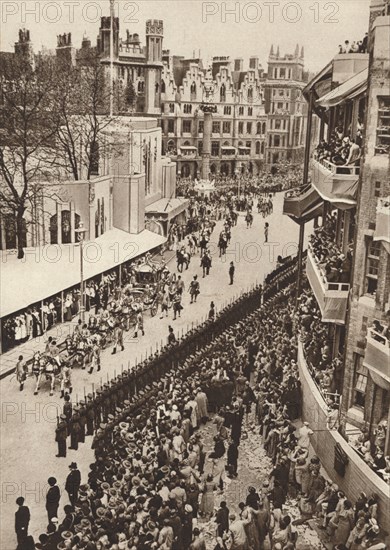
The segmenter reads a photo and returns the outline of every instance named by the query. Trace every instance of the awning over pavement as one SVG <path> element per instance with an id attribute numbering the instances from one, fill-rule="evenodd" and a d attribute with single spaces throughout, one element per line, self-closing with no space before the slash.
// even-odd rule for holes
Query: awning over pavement
<path id="1" fill-rule="evenodd" d="M 80 248 L 78 244 L 71 245 L 49 245 L 33 249 L 26 249 L 24 260 L 17 260 L 16 255 L 2 254 L 0 301 L 0 317 L 4 317 L 43 300 L 80 283 Z M 146 230 L 137 235 L 127 233 L 118 229 L 112 229 L 93 241 L 84 242 L 83 266 L 85 280 L 96 276 L 161 245 L 166 242 L 166 238 Z"/>
<path id="2" fill-rule="evenodd" d="M 367 90 L 368 80 L 368 68 L 356 74 L 339 86 L 326 94 L 316 101 L 316 105 L 326 108 L 334 107 L 348 99 L 352 99 L 363 93 Z"/>
<path id="3" fill-rule="evenodd" d="M 158 215 L 162 216 L 169 220 L 173 218 L 179 214 L 185 211 L 189 205 L 189 200 L 182 198 L 163 198 L 149 205 L 145 209 L 145 213 L 147 216 Z"/>

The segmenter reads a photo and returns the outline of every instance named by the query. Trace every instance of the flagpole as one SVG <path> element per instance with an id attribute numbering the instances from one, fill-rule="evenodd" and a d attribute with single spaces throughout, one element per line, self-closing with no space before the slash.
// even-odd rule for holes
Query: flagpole
<path id="1" fill-rule="evenodd" d="M 115 0 L 110 0 L 110 117 L 114 116 L 113 115 L 114 91 L 114 25 L 115 9 L 114 4 Z"/>

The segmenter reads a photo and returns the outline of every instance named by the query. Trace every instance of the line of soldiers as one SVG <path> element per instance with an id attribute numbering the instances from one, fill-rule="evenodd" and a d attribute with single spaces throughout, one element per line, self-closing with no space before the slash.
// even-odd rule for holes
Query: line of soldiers
<path id="1" fill-rule="evenodd" d="M 67 439 L 70 435 L 70 449 L 77 450 L 80 443 L 84 443 L 86 435 L 92 435 L 96 432 L 93 445 L 95 449 L 100 444 L 104 444 L 105 437 L 111 437 L 113 424 L 128 416 L 134 406 L 134 400 L 145 400 L 151 392 L 155 391 L 158 385 L 171 369 L 176 369 L 185 362 L 186 358 L 205 348 L 213 339 L 256 309 L 261 305 L 262 288 L 259 284 L 249 292 L 243 294 L 235 301 L 225 307 L 217 316 L 215 320 L 209 319 L 197 327 L 190 330 L 179 340 L 162 348 L 159 352 L 152 354 L 132 370 L 124 370 L 115 377 L 87 395 L 74 406 L 70 402 L 70 396 L 66 393 L 63 414 L 59 416 L 55 437 L 58 447 L 57 457 L 65 457 L 67 449 Z"/>

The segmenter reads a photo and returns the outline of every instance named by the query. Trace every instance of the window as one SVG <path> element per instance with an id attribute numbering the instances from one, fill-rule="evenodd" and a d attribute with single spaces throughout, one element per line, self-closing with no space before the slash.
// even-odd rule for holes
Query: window
<path id="1" fill-rule="evenodd" d="M 279 147 L 280 145 L 280 136 L 278 135 L 274 135 L 274 147 Z"/>
<path id="2" fill-rule="evenodd" d="M 203 141 L 200 140 L 198 143 L 198 154 L 200 157 L 203 153 Z"/>
<path id="3" fill-rule="evenodd" d="M 220 122 L 218 121 L 213 121 L 212 124 L 212 133 L 215 134 L 219 134 L 220 132 L 220 127 L 221 129 Z"/>
<path id="4" fill-rule="evenodd" d="M 224 109 L 224 115 L 231 115 L 231 106 L 225 106 Z"/>
<path id="5" fill-rule="evenodd" d="M 216 157 L 220 156 L 219 155 L 219 142 L 217 141 L 213 141 L 211 144 L 211 156 Z"/>
<path id="6" fill-rule="evenodd" d="M 243 133 L 243 123 L 241 120 L 238 124 L 238 133 L 241 134 Z"/>
<path id="7" fill-rule="evenodd" d="M 381 182 L 380 181 L 376 181 L 375 183 L 374 194 L 375 197 L 380 197 L 381 186 Z"/>
<path id="8" fill-rule="evenodd" d="M 248 116 L 252 116 L 253 114 L 253 109 L 252 107 L 248 107 Z"/>
<path id="9" fill-rule="evenodd" d="M 168 133 L 174 133 L 174 120 L 172 119 L 168 119 Z"/>
<path id="10" fill-rule="evenodd" d="M 365 400 L 367 384 L 368 375 L 367 370 L 363 365 L 363 357 L 355 353 L 355 368 L 354 387 L 353 404 L 359 407 L 364 408 L 365 404 Z"/>
<path id="11" fill-rule="evenodd" d="M 252 149 L 251 148 L 251 141 L 246 141 L 246 145 L 245 143 L 246 148 Z"/>
<path id="12" fill-rule="evenodd" d="M 252 122 L 247 122 L 247 134 L 251 134 L 252 130 Z"/>
<path id="13" fill-rule="evenodd" d="M 192 112 L 192 105 L 190 104 L 184 104 L 184 108 L 183 109 L 185 114 L 191 114 Z"/>
<path id="14" fill-rule="evenodd" d="M 378 103 L 379 101 L 378 110 L 378 115 L 377 132 L 376 141 L 375 154 L 389 154 L 390 150 L 390 97 L 378 97 Z"/>
<path id="15" fill-rule="evenodd" d="M 259 135 L 261 134 L 261 123 L 259 122 L 257 122 L 256 129 L 256 134 Z"/>
<path id="16" fill-rule="evenodd" d="M 169 106 L 169 111 L 170 113 L 174 113 L 175 109 L 175 105 L 172 103 L 170 103 Z"/>
<path id="17" fill-rule="evenodd" d="M 249 89 L 248 87 L 247 95 L 248 101 L 251 102 L 253 101 L 253 89 L 251 86 Z"/>
<path id="18" fill-rule="evenodd" d="M 161 92 L 162 94 L 166 93 L 166 89 L 165 82 L 163 79 L 161 82 Z"/>
<path id="19" fill-rule="evenodd" d="M 283 103 L 279 102 L 277 104 L 277 109 L 278 109 L 282 110 L 284 105 Z"/>
<path id="20" fill-rule="evenodd" d="M 265 144 L 264 140 L 261 144 L 261 154 L 264 155 L 265 148 Z"/>
<path id="21" fill-rule="evenodd" d="M 220 88 L 220 102 L 224 102 L 226 99 L 226 89 L 225 84 L 222 84 Z"/>
<path id="22" fill-rule="evenodd" d="M 223 124 L 223 133 L 226 134 L 230 134 L 231 130 L 231 123 L 227 121 L 224 121 Z"/>
<path id="23" fill-rule="evenodd" d="M 239 109 L 238 114 L 240 115 L 238 116 L 243 116 L 244 114 L 244 107 L 240 106 Z"/>
<path id="24" fill-rule="evenodd" d="M 281 128 L 281 121 L 280 119 L 276 119 L 275 122 L 275 129 L 280 130 Z"/>
<path id="25" fill-rule="evenodd" d="M 204 125 L 204 121 L 202 120 L 200 120 L 198 124 L 198 132 L 199 134 L 203 134 Z"/>
<path id="26" fill-rule="evenodd" d="M 191 126 L 192 128 L 191 120 L 183 120 L 183 133 L 191 133 Z"/>
<path id="27" fill-rule="evenodd" d="M 262 125 L 262 134 L 265 134 L 266 132 L 266 125 L 265 121 Z"/>
<path id="28" fill-rule="evenodd" d="M 379 266 L 380 246 L 381 246 L 379 241 L 375 241 L 370 240 L 368 244 L 368 249 L 366 269 L 366 277 L 367 293 L 371 294 L 375 294 L 377 287 Z"/>
<path id="29" fill-rule="evenodd" d="M 260 142 L 258 141 L 256 142 L 256 146 L 255 150 L 257 155 L 261 154 L 260 153 Z"/>
<path id="30" fill-rule="evenodd" d="M 193 82 L 190 89 L 191 100 L 196 100 L 196 84 L 197 83 Z"/>
<path id="31" fill-rule="evenodd" d="M 280 77 L 281 79 L 285 79 L 286 77 L 286 68 L 280 68 Z"/>

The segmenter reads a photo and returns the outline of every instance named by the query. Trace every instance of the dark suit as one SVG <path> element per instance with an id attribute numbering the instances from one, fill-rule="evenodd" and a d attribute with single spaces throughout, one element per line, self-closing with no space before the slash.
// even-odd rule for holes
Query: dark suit
<path id="1" fill-rule="evenodd" d="M 19 545 L 27 536 L 28 534 L 28 529 L 30 518 L 30 512 L 28 506 L 20 506 L 15 513 L 15 531 L 17 535 L 17 540 Z"/>
<path id="2" fill-rule="evenodd" d="M 57 517 L 58 510 L 60 498 L 60 491 L 59 486 L 55 485 L 49 488 L 47 492 L 46 499 L 46 508 L 48 515 L 49 523 L 53 517 Z"/>
<path id="3" fill-rule="evenodd" d="M 65 489 L 69 496 L 70 503 L 71 503 L 73 507 L 78 498 L 78 493 L 81 482 L 81 475 L 79 469 L 73 469 L 68 475 L 66 480 Z"/>

